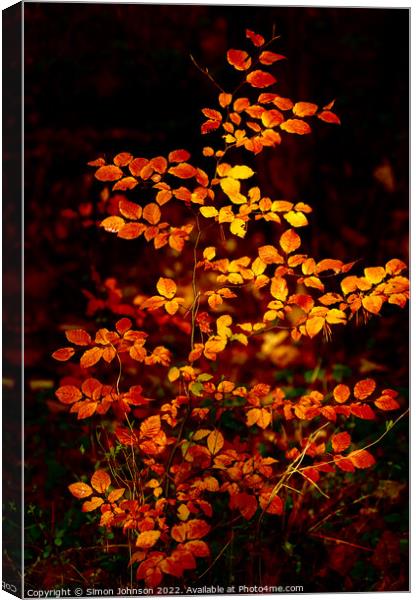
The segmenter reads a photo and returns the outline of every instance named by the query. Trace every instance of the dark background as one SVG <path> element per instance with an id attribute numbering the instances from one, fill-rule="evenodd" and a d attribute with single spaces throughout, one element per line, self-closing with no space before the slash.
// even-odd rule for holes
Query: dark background
<path id="1" fill-rule="evenodd" d="M 285 145 L 254 160 L 263 189 L 274 197 L 309 202 L 314 208 L 309 236 L 310 253 L 318 258 L 362 259 L 369 265 L 384 264 L 391 256 L 407 260 L 408 238 L 409 14 L 407 10 L 375 9 L 301 8 L 47 3 L 25 3 L 25 273 L 27 401 L 26 413 L 28 470 L 27 497 L 31 538 L 28 543 L 29 576 L 46 587 L 57 577 L 49 559 L 63 549 L 71 554 L 80 526 L 94 531 L 68 497 L 64 487 L 75 476 L 73 438 L 79 435 L 78 425 L 69 424 L 52 402 L 58 374 L 50 353 L 62 344 L 64 324 L 77 323 L 85 311 L 85 299 L 80 289 L 95 291 L 91 277 L 92 265 L 101 278 L 121 273 L 132 259 L 110 237 L 92 232 L 62 218 L 62 210 L 73 209 L 97 195 L 87 161 L 102 155 L 110 157 L 120 151 L 130 151 L 136 156 L 155 156 L 183 146 L 196 153 L 208 140 L 201 140 L 199 129 L 202 118 L 199 108 L 216 105 L 216 90 L 192 63 L 190 54 L 219 81 L 226 81 L 228 71 L 224 57 L 228 47 L 243 48 L 246 26 L 270 38 L 273 26 L 281 36 L 272 49 L 289 57 L 278 66 L 281 95 L 322 105 L 336 98 L 335 110 L 343 122 L 341 127 L 317 123 L 312 136 L 287 136 Z M 374 350 L 372 359 L 391 366 L 401 386 L 407 385 L 407 319 L 401 318 L 401 327 L 387 317 L 381 338 L 374 323 L 367 332 Z M 37 557 L 49 562 L 47 571 L 35 566 Z M 350 342 L 360 334 L 352 332 Z M 337 579 L 333 589 L 340 591 Z"/>

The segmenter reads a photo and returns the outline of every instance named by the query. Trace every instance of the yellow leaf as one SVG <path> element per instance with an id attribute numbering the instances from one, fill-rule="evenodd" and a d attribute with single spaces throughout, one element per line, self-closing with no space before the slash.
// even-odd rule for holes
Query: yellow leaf
<path id="1" fill-rule="evenodd" d="M 176 381 L 179 377 L 180 376 L 180 372 L 178 368 L 177 367 L 173 367 L 169 370 L 168 375 L 168 379 L 171 383 L 172 382 Z"/>
<path id="2" fill-rule="evenodd" d="M 229 197 L 232 202 L 236 204 L 241 204 L 246 202 L 246 199 L 240 192 L 241 185 L 239 181 L 231 177 L 225 177 L 220 180 L 220 185 L 225 194 Z"/>
<path id="3" fill-rule="evenodd" d="M 177 510 L 177 514 L 178 518 L 182 521 L 186 521 L 189 517 L 190 516 L 190 512 L 186 505 L 185 504 L 181 504 L 178 508 Z"/>
<path id="4" fill-rule="evenodd" d="M 211 206 L 203 206 L 199 208 L 201 213 L 205 218 L 209 218 L 214 217 L 218 215 L 218 211 L 215 207 Z"/>
<path id="5" fill-rule="evenodd" d="M 171 299 L 175 296 L 177 290 L 177 286 L 173 280 L 169 278 L 159 278 L 156 286 L 159 293 L 166 298 Z"/>
<path id="6" fill-rule="evenodd" d="M 278 300 L 285 301 L 288 295 L 288 290 L 287 283 L 285 279 L 281 277 L 273 277 L 271 284 L 271 292 L 272 296 Z"/>
<path id="7" fill-rule="evenodd" d="M 161 534 L 161 532 L 156 530 L 145 531 L 140 533 L 138 537 L 136 542 L 136 546 L 143 548 L 150 548 L 155 545 Z"/>
<path id="8" fill-rule="evenodd" d="M 216 322 L 218 335 L 221 337 L 229 337 L 232 333 L 230 328 L 229 327 L 232 323 L 232 319 L 230 315 L 222 315 L 222 316 L 218 318 Z"/>
<path id="9" fill-rule="evenodd" d="M 174 299 L 170 301 L 165 303 L 165 309 L 168 314 L 173 315 L 177 312 L 179 308 L 179 304 L 177 300 L 178 299 Z"/>
<path id="10" fill-rule="evenodd" d="M 246 179 L 251 177 L 254 175 L 254 171 L 249 167 L 245 165 L 237 165 L 233 167 L 226 173 L 229 178 L 240 179 Z"/>
<path id="11" fill-rule="evenodd" d="M 301 212 L 290 211 L 282 216 L 294 227 L 300 227 L 305 226 L 309 223 L 305 215 Z"/>
<path id="12" fill-rule="evenodd" d="M 365 269 L 364 268 L 364 273 L 365 277 L 369 282 L 373 284 L 377 284 L 381 282 L 384 278 L 386 276 L 386 272 L 384 268 L 382 267 L 370 267 Z"/>
<path id="13" fill-rule="evenodd" d="M 230 230 L 233 234 L 238 236 L 239 237 L 244 238 L 246 234 L 245 223 L 242 219 L 237 218 L 232 221 L 232 222 L 230 226 Z"/>
<path id="14" fill-rule="evenodd" d="M 212 260 L 216 255 L 216 248 L 213 246 L 209 246 L 211 247 L 206 247 L 203 252 L 203 257 L 207 260 Z"/>
<path id="15" fill-rule="evenodd" d="M 213 455 L 218 453 L 224 445 L 224 439 L 222 433 L 217 430 L 213 430 L 209 435 L 207 439 L 207 445 L 208 449 Z"/>

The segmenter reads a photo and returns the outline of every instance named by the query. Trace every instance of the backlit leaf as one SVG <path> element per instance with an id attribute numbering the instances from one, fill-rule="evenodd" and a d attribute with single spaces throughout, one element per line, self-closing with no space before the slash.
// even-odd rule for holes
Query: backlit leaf
<path id="1" fill-rule="evenodd" d="M 251 59 L 247 52 L 241 50 L 231 49 L 227 53 L 227 60 L 235 69 L 240 70 L 247 70 L 251 65 Z"/>
<path id="2" fill-rule="evenodd" d="M 213 455 L 218 453 L 224 445 L 224 440 L 223 436 L 219 430 L 213 430 L 207 438 L 207 445 L 208 449 Z"/>
<path id="3" fill-rule="evenodd" d="M 349 387 L 344 384 L 339 384 L 334 388 L 333 392 L 334 398 L 337 402 L 341 404 L 346 402 L 349 398 L 351 393 Z"/>
<path id="4" fill-rule="evenodd" d="M 254 171 L 249 167 L 245 165 L 236 165 L 230 169 L 227 173 L 227 177 L 230 177 L 236 179 L 246 179 L 251 177 L 254 175 Z"/>
<path id="5" fill-rule="evenodd" d="M 400 408 L 400 406 L 396 400 L 390 396 L 388 395 L 383 395 L 378 398 L 374 401 L 375 406 L 381 410 L 386 411 L 396 410 Z"/>
<path id="6" fill-rule="evenodd" d="M 331 111 L 327 110 L 324 110 L 318 114 L 318 118 L 327 123 L 340 124 L 341 122 L 339 118 L 336 114 Z"/>
<path id="7" fill-rule="evenodd" d="M 348 432 L 342 432 L 332 436 L 331 442 L 332 446 L 334 452 L 338 453 L 342 452 L 350 446 L 351 442 L 351 438 Z"/>
<path id="8" fill-rule="evenodd" d="M 119 201 L 119 210 L 121 214 L 125 217 L 129 219 L 136 220 L 140 219 L 142 215 L 142 207 L 137 204 L 124 199 Z"/>
<path id="9" fill-rule="evenodd" d="M 181 179 L 186 179 L 194 177 L 196 174 L 196 169 L 191 165 L 185 162 L 184 162 L 170 168 L 168 172 L 173 175 Z"/>
<path id="10" fill-rule="evenodd" d="M 96 364 L 101 358 L 103 353 L 103 349 L 98 347 L 93 347 L 85 352 L 81 357 L 80 364 L 82 368 L 88 368 Z"/>
<path id="11" fill-rule="evenodd" d="M 169 153 L 168 158 L 169 162 L 178 163 L 185 162 L 189 159 L 191 155 L 188 151 L 183 149 L 178 149 L 180 150 L 176 150 Z"/>
<path id="12" fill-rule="evenodd" d="M 156 225 L 160 220 L 161 216 L 161 212 L 159 206 L 155 203 L 149 203 L 144 207 L 143 212 L 143 218 L 148 222 L 153 225 Z"/>
<path id="13" fill-rule="evenodd" d="M 300 119 L 290 119 L 283 122 L 280 126 L 280 128 L 289 133 L 293 133 L 295 134 L 302 135 L 311 133 L 311 129 L 308 123 Z"/>
<path id="14" fill-rule="evenodd" d="M 282 234 L 279 241 L 280 245 L 286 254 L 288 254 L 296 250 L 301 245 L 301 240 L 299 236 L 293 229 L 289 229 Z"/>
<path id="15" fill-rule="evenodd" d="M 262 64 L 266 65 L 270 65 L 278 61 L 286 58 L 285 56 L 269 51 L 264 51 L 259 55 L 259 60 Z"/>
<path id="16" fill-rule="evenodd" d="M 82 399 L 82 394 L 78 388 L 72 385 L 64 385 L 56 390 L 55 394 L 60 401 L 64 404 L 72 404 Z"/>
<path id="17" fill-rule="evenodd" d="M 91 344 L 91 337 L 87 332 L 82 329 L 74 329 L 72 330 L 66 330 L 65 334 L 67 338 L 71 343 L 81 346 L 85 346 Z"/>
<path id="18" fill-rule="evenodd" d="M 112 165 L 101 166 L 95 173 L 95 176 L 98 180 L 103 181 L 116 181 L 123 176 L 123 172 L 118 166 Z"/>
<path id="19" fill-rule="evenodd" d="M 261 70 L 255 70 L 248 74 L 246 80 L 252 87 L 259 88 L 264 88 L 270 86 L 276 82 L 276 78 L 269 73 Z"/>
<path id="20" fill-rule="evenodd" d="M 95 471 L 91 478 L 91 485 L 97 492 L 101 493 L 105 493 L 108 488 L 111 484 L 111 479 L 106 471 L 100 469 L 100 470 Z"/>
<path id="21" fill-rule="evenodd" d="M 91 487 L 87 484 L 82 482 L 78 482 L 72 484 L 68 486 L 68 488 L 72 495 L 80 499 L 85 498 L 91 495 L 92 495 L 93 491 Z"/>
<path id="22" fill-rule="evenodd" d="M 264 37 L 260 35 L 249 29 L 246 29 L 246 37 L 250 39 L 253 44 L 257 47 L 258 47 L 262 46 L 265 42 L 265 41 Z"/>
<path id="23" fill-rule="evenodd" d="M 93 496 L 90 500 L 86 501 L 82 506 L 82 512 L 90 512 L 100 507 L 104 502 L 103 498 Z"/>
<path id="24" fill-rule="evenodd" d="M 366 450 L 358 450 L 353 452 L 348 455 L 348 459 L 352 462 L 355 467 L 360 469 L 369 468 L 375 464 L 375 460 L 371 453 Z"/>
<path id="25" fill-rule="evenodd" d="M 373 379 L 369 378 L 360 381 L 355 385 L 354 390 L 354 396 L 359 400 L 363 400 L 369 397 L 374 391 L 376 387 L 376 383 Z"/>
<path id="26" fill-rule="evenodd" d="M 55 360 L 62 361 L 66 361 L 70 359 L 74 354 L 75 352 L 74 348 L 70 347 L 65 347 L 67 348 L 62 348 L 55 351 L 52 355 L 52 356 Z"/>
<path id="27" fill-rule="evenodd" d="M 177 289 L 176 283 L 172 279 L 166 278 L 159 278 L 156 286 L 159 293 L 166 298 L 171 299 L 175 296 Z"/>
<path id="28" fill-rule="evenodd" d="M 142 548 L 147 549 L 153 547 L 156 543 L 160 537 L 161 532 L 157 530 L 147 530 L 149 531 L 144 531 L 140 533 L 138 537 L 136 542 L 136 546 Z"/>
<path id="29" fill-rule="evenodd" d="M 124 226 L 125 222 L 121 217 L 115 216 L 111 216 L 106 218 L 100 223 L 100 226 L 104 228 L 105 230 L 109 232 L 116 233 Z"/>

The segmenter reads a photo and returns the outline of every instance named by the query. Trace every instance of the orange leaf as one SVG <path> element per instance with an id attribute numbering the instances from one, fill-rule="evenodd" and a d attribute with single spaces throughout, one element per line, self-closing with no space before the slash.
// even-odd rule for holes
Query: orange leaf
<path id="1" fill-rule="evenodd" d="M 52 355 L 52 356 L 55 360 L 62 361 L 66 361 L 70 359 L 74 354 L 75 352 L 74 348 L 70 347 L 66 347 L 56 350 Z"/>
<path id="2" fill-rule="evenodd" d="M 338 116 L 334 113 L 328 110 L 324 110 L 318 114 L 318 118 L 327 123 L 340 124 L 341 122 Z"/>
<path id="3" fill-rule="evenodd" d="M 262 88 L 270 86 L 276 82 L 276 78 L 269 73 L 261 70 L 255 70 L 248 74 L 246 80 L 252 87 L 258 88 Z"/>
<path id="4" fill-rule="evenodd" d="M 276 263 L 278 264 L 283 262 L 283 258 L 279 254 L 277 250 L 274 246 L 270 245 L 266 245 L 258 248 L 259 257 L 263 263 L 267 264 L 271 264 Z"/>
<path id="5" fill-rule="evenodd" d="M 65 332 L 67 338 L 70 342 L 80 346 L 85 346 L 91 344 L 91 337 L 87 332 L 82 329 L 72 329 L 74 330 L 69 330 Z"/>
<path id="6" fill-rule="evenodd" d="M 187 532 L 187 539 L 190 540 L 199 539 L 205 536 L 210 530 L 210 526 L 205 521 L 198 519 L 194 519 L 186 522 Z"/>
<path id="7" fill-rule="evenodd" d="M 82 506 L 82 512 L 90 512 L 96 509 L 101 506 L 104 502 L 105 501 L 101 498 L 95 496 L 91 498 L 91 500 L 85 502 Z"/>
<path id="8" fill-rule="evenodd" d="M 210 555 L 210 551 L 208 546 L 205 541 L 199 540 L 193 540 L 185 543 L 185 548 L 192 553 L 195 557 L 205 557 Z"/>
<path id="9" fill-rule="evenodd" d="M 134 239 L 140 236 L 147 228 L 146 224 L 140 223 L 129 222 L 124 225 L 118 232 L 118 237 L 124 239 Z"/>
<path id="10" fill-rule="evenodd" d="M 133 176 L 140 176 L 140 174 L 144 166 L 145 166 L 149 163 L 148 159 L 144 158 L 135 158 L 129 165 L 129 169 L 130 171 Z"/>
<path id="11" fill-rule="evenodd" d="M 287 58 L 285 56 L 269 51 L 264 51 L 259 55 L 259 60 L 262 64 L 266 65 L 270 65 L 277 61 Z"/>
<path id="12" fill-rule="evenodd" d="M 121 179 L 114 185 L 112 189 L 115 191 L 117 190 L 121 190 L 123 191 L 132 189 L 138 185 L 138 183 L 137 179 L 131 176 L 129 176 Z"/>
<path id="13" fill-rule="evenodd" d="M 349 447 L 351 443 L 351 439 L 350 435 L 346 432 L 342 432 L 332 436 L 332 441 L 331 439 L 332 447 L 334 452 L 338 453 L 342 452 Z"/>
<path id="14" fill-rule="evenodd" d="M 374 404 L 381 410 L 386 411 L 396 410 L 400 408 L 400 406 L 396 400 L 390 396 L 388 395 L 383 395 L 381 396 L 375 400 Z"/>
<path id="15" fill-rule="evenodd" d="M 308 334 L 311 338 L 318 334 L 322 329 L 325 323 L 325 319 L 323 317 L 317 316 L 315 317 L 310 317 L 306 322 L 306 330 Z"/>
<path id="16" fill-rule="evenodd" d="M 91 416 L 95 413 L 98 403 L 96 402 L 88 401 L 84 401 L 86 402 L 82 402 L 80 407 L 78 411 L 78 415 L 77 418 L 79 419 L 83 419 L 87 418 Z M 73 406 L 76 407 L 76 405 Z"/>
<path id="17" fill-rule="evenodd" d="M 366 450 L 358 450 L 353 452 L 348 455 L 348 459 L 352 462 L 355 467 L 361 469 L 368 468 L 374 465 L 376 461 L 372 455 Z"/>
<path id="18" fill-rule="evenodd" d="M 272 280 L 270 289 L 272 296 L 278 300 L 285 301 L 288 295 L 288 289 L 286 280 L 282 277 L 274 277 Z"/>
<path id="19" fill-rule="evenodd" d="M 289 229 L 282 234 L 279 241 L 280 245 L 286 254 L 288 254 L 296 250 L 301 245 L 301 240 L 299 236 L 293 229 Z"/>
<path id="20" fill-rule="evenodd" d="M 354 403 L 350 405 L 351 414 L 365 420 L 373 420 L 377 417 L 371 407 L 367 404 Z"/>
<path id="21" fill-rule="evenodd" d="M 97 347 L 93 347 L 85 352 L 81 357 L 80 364 L 82 368 L 87 368 L 92 366 L 98 362 L 102 356 L 103 352 L 103 349 Z"/>
<path id="22" fill-rule="evenodd" d="M 93 492 L 92 488 L 87 484 L 82 482 L 78 482 L 72 484 L 68 486 L 68 488 L 72 495 L 80 499 L 90 496 Z"/>
<path id="23" fill-rule="evenodd" d="M 144 420 L 141 424 L 140 428 L 140 432 L 142 436 L 149 437 L 153 437 L 157 435 L 161 429 L 161 421 L 159 415 L 153 415 Z"/>
<path id="24" fill-rule="evenodd" d="M 123 495 L 125 491 L 125 488 L 118 488 L 111 491 L 108 496 L 108 502 L 113 503 L 120 499 Z"/>
<path id="25" fill-rule="evenodd" d="M 364 269 L 364 274 L 366 279 L 372 284 L 377 284 L 381 282 L 385 277 L 386 276 L 386 272 L 384 268 L 382 267 L 369 267 Z"/>
<path id="26" fill-rule="evenodd" d="M 115 216 L 111 216 L 106 218 L 100 223 L 100 226 L 104 228 L 107 231 L 112 233 L 116 233 L 124 226 L 125 222 L 121 217 Z"/>
<path id="27" fill-rule="evenodd" d="M 124 199 L 119 201 L 119 210 L 121 214 L 125 217 L 129 219 L 136 220 L 140 219 L 142 215 L 142 207 L 135 203 Z"/>
<path id="28" fill-rule="evenodd" d="M 230 104 L 232 100 L 232 94 L 222 92 L 222 93 L 219 94 L 219 102 L 220 106 L 224 108 Z"/>
<path id="29" fill-rule="evenodd" d="M 337 402 L 341 404 L 346 402 L 350 396 L 350 391 L 349 387 L 343 384 L 339 384 L 334 388 L 333 393 L 334 398 Z"/>
<path id="30" fill-rule="evenodd" d="M 143 548 L 150 548 L 154 546 L 159 538 L 160 538 L 161 532 L 156 530 L 149 530 L 140 533 L 138 537 L 136 542 L 136 546 Z"/>
<path id="31" fill-rule="evenodd" d="M 95 160 L 91 161 L 90 161 L 87 163 L 89 166 L 98 167 L 105 165 L 105 161 L 104 158 L 101 157 Z"/>
<path id="32" fill-rule="evenodd" d="M 103 181 L 116 181 L 123 176 L 123 172 L 118 166 L 110 165 L 100 167 L 96 172 L 95 176 L 98 180 Z"/>
<path id="33" fill-rule="evenodd" d="M 270 128 L 276 127 L 281 124 L 284 120 L 283 114 L 276 109 L 271 109 L 273 110 L 268 110 L 263 112 L 261 116 L 261 120 L 265 127 Z"/>
<path id="34" fill-rule="evenodd" d="M 403 270 L 407 268 L 406 264 L 402 261 L 398 259 L 392 259 L 386 263 L 386 272 L 390 275 L 396 275 L 400 274 Z"/>
<path id="35" fill-rule="evenodd" d="M 143 218 L 148 222 L 153 225 L 156 225 L 160 220 L 161 216 L 161 212 L 159 206 L 155 203 L 149 203 L 144 207 L 143 212 Z"/>
<path id="36" fill-rule="evenodd" d="M 360 381 L 355 385 L 354 390 L 354 396 L 359 400 L 363 400 L 369 397 L 374 391 L 376 387 L 376 383 L 373 379 L 369 378 Z"/>
<path id="37" fill-rule="evenodd" d="M 382 308 L 383 302 L 383 298 L 378 295 L 372 295 L 366 296 L 362 299 L 362 304 L 365 309 L 369 312 L 373 314 L 378 314 Z"/>
<path id="38" fill-rule="evenodd" d="M 207 446 L 212 455 L 217 454 L 221 450 L 224 445 L 224 439 L 222 433 L 217 430 L 213 430 L 207 438 Z"/>
<path id="39" fill-rule="evenodd" d="M 176 150 L 169 153 L 168 158 L 169 162 L 178 163 L 187 161 L 190 157 L 191 156 L 189 152 L 188 151 L 183 149 L 178 149 L 180 150 Z"/>
<path id="40" fill-rule="evenodd" d="M 307 102 L 297 102 L 292 109 L 294 114 L 299 117 L 311 116 L 315 114 L 318 108 L 319 107 L 315 104 Z"/>
<path id="41" fill-rule="evenodd" d="M 176 166 L 170 168 L 168 172 L 173 175 L 177 177 L 182 179 L 186 179 L 191 178 L 195 176 L 197 171 L 193 166 L 185 162 L 181 162 Z"/>
<path id="42" fill-rule="evenodd" d="M 177 289 L 176 283 L 172 279 L 160 277 L 158 281 L 156 286 L 159 293 L 166 298 L 171 299 L 175 296 Z"/>
<path id="43" fill-rule="evenodd" d="M 78 388 L 72 385 L 66 385 L 61 387 L 56 390 L 55 394 L 60 401 L 64 404 L 70 404 L 74 403 L 78 401 L 82 398 L 82 394 Z"/>
<path id="44" fill-rule="evenodd" d="M 257 47 L 258 47 L 262 46 L 265 42 L 265 41 L 264 37 L 260 35 L 249 29 L 246 29 L 246 37 L 250 39 L 253 44 Z"/>
<path id="45" fill-rule="evenodd" d="M 113 161 L 115 165 L 121 167 L 126 166 L 132 161 L 133 157 L 130 153 L 126 152 L 123 152 L 118 154 L 114 157 Z"/>
<path id="46" fill-rule="evenodd" d="M 302 120 L 298 119 L 289 119 L 280 125 L 280 128 L 289 133 L 293 133 L 295 134 L 302 135 L 311 133 L 311 129 L 308 123 Z"/>
<path id="47" fill-rule="evenodd" d="M 102 470 L 98 470 L 92 475 L 91 482 L 92 487 L 98 492 L 101 493 L 105 493 L 105 492 L 111 484 L 111 480 L 109 476 L 106 471 Z"/>
<path id="48" fill-rule="evenodd" d="M 159 156 L 151 159 L 150 164 L 157 173 L 161 174 L 165 173 L 165 172 L 167 168 L 167 161 L 163 156 Z"/>
<path id="49" fill-rule="evenodd" d="M 240 70 L 247 70 L 251 65 L 251 59 L 247 52 L 240 50 L 230 49 L 227 53 L 227 60 L 235 69 Z"/>

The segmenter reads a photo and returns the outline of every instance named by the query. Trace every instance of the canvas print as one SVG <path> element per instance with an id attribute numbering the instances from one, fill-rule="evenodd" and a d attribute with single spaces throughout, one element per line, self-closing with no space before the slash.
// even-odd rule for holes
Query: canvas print
<path id="1" fill-rule="evenodd" d="M 408 591 L 408 297 L 408 96 L 409 10 L 310 7 L 57 3 L 24 3 L 25 363 L 24 587 L 26 597 L 58 597 L 357 592 Z M 6 552 L 7 569 L 14 569 L 14 557 Z M 6 528 L 4 549 L 14 533 Z"/>

